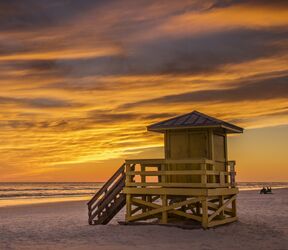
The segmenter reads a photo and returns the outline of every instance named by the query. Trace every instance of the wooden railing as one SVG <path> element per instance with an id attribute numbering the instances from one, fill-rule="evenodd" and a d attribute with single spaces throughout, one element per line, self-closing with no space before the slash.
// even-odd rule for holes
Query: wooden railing
<path id="1" fill-rule="evenodd" d="M 95 217 L 99 220 L 103 212 L 107 212 L 108 208 L 110 208 L 113 203 L 118 204 L 114 201 L 119 198 L 120 193 L 125 185 L 125 164 L 123 164 L 113 175 L 102 187 L 93 197 L 87 204 L 88 208 L 89 224 L 95 224 L 92 222 L 95 222 Z M 104 218 L 103 222 L 106 219 Z"/>
<path id="2" fill-rule="evenodd" d="M 235 187 L 235 172 L 234 168 L 235 162 L 231 161 L 226 163 L 221 163 L 206 159 L 186 159 L 176 160 L 154 159 L 140 159 L 134 160 L 126 160 L 126 187 L 176 187 L 199 188 L 220 188 Z M 171 171 L 168 165 L 173 164 L 195 165 L 199 165 L 199 170 L 173 170 L 177 167 L 174 167 Z M 188 181 L 189 176 L 198 176 L 199 181 Z M 225 168 L 225 171 L 215 170 L 217 165 Z M 177 175 L 182 182 L 176 182 L 172 180 L 177 179 Z M 184 181 L 180 176 L 185 176 Z M 229 172 L 228 166 L 230 166 L 230 170 Z M 151 179 L 148 182 L 147 178 Z M 134 169 L 131 169 L 132 165 Z M 136 171 L 134 170 L 136 165 Z"/>

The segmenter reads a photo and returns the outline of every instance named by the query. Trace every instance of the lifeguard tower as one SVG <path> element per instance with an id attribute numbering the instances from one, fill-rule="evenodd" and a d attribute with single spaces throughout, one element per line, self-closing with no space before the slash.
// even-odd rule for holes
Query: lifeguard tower
<path id="1" fill-rule="evenodd" d="M 238 133 L 243 133 L 243 129 L 234 125 L 198 112 L 193 112 L 148 126 L 148 131 L 164 133 L 164 141 L 165 159 L 128 159 L 97 193 L 88 204 L 89 212 L 89 224 L 106 224 L 126 205 L 126 212 L 125 223 L 132 223 L 141 221 L 168 224 L 195 222 L 206 228 L 237 221 L 236 196 L 238 192 L 235 181 L 235 161 L 229 161 L 227 153 L 227 134 Z"/>

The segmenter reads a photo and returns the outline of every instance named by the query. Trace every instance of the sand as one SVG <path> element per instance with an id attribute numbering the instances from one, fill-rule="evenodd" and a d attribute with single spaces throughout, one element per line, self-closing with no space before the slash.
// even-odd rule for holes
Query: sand
<path id="1" fill-rule="evenodd" d="M 238 203 L 239 222 L 207 230 L 200 229 L 186 230 L 161 226 L 124 226 L 118 225 L 117 221 L 124 219 L 124 211 L 120 212 L 109 225 L 89 226 L 87 222 L 87 210 L 85 202 L 80 201 L 14 206 L 0 208 L 0 250 L 13 249 L 105 249 L 109 250 L 126 249 L 151 249 L 155 250 L 180 249 L 199 249 L 203 250 L 214 249 L 254 249 L 288 249 L 288 189 L 279 189 L 274 191 L 274 195 L 259 195 L 257 191 L 244 191 L 239 194 Z"/>

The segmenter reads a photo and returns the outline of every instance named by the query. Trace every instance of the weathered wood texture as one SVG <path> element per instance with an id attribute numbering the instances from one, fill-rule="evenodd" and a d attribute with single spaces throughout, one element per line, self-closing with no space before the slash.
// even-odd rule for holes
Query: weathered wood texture
<path id="1" fill-rule="evenodd" d="M 103 186 L 94 196 L 88 203 L 88 217 L 89 217 L 88 221 L 90 225 L 101 224 L 106 224 L 122 209 L 126 202 L 126 197 L 122 192 L 125 185 L 125 177 L 126 179 L 125 170 L 125 164 L 123 164 L 107 182 Z"/>
<path id="2" fill-rule="evenodd" d="M 153 162 L 153 159 L 137 160 L 126 160 L 126 187 L 151 187 L 155 186 L 164 187 L 211 188 L 235 187 L 235 178 L 231 178 L 231 175 L 235 176 L 235 171 L 229 172 L 227 165 L 231 162 L 226 162 L 223 167 L 219 167 L 219 163 L 205 158 L 199 159 L 190 159 L 170 160 L 158 159 Z M 184 170 L 178 165 L 194 166 L 198 164 L 200 169 L 187 168 Z M 137 170 L 131 171 L 131 165 L 142 166 Z M 159 177 L 148 181 L 146 178 L 147 176 L 152 177 Z M 194 175 L 198 179 L 186 179 L 189 177 L 193 177 Z M 217 167 L 222 170 L 215 170 Z"/>
<path id="3" fill-rule="evenodd" d="M 236 200 L 236 195 L 222 196 L 217 199 L 210 199 L 204 196 L 196 197 L 186 197 L 183 199 L 177 199 L 177 197 L 166 195 L 162 195 L 155 199 L 149 201 L 145 201 L 136 195 L 130 195 L 129 201 L 134 209 L 130 211 L 129 216 L 127 213 L 126 220 L 127 223 L 149 220 L 153 219 L 165 224 L 173 223 L 185 220 L 193 220 L 201 223 L 203 228 L 207 228 L 231 222 L 237 220 L 236 216 L 233 212 L 233 207 L 229 207 Z M 223 199 L 224 203 L 220 203 Z"/>
<path id="4" fill-rule="evenodd" d="M 242 133 L 243 129 L 232 124 L 217 119 L 195 111 L 194 112 L 151 125 L 147 130 L 164 133 L 164 145 L 165 159 L 127 159 L 123 165 L 99 191 L 88 204 L 89 210 L 89 224 L 105 224 L 126 204 L 126 224 L 139 221 L 156 220 L 161 224 L 167 224 L 181 221 L 192 220 L 201 224 L 203 228 L 207 228 L 232 222 L 237 220 L 236 197 L 238 191 L 235 180 L 235 161 L 228 161 L 227 133 Z"/>

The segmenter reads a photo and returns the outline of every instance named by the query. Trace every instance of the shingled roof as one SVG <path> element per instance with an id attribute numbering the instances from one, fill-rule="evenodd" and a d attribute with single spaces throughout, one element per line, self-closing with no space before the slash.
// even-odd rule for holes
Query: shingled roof
<path id="1" fill-rule="evenodd" d="M 232 124 L 204 114 L 197 111 L 193 111 L 193 112 L 179 116 L 153 124 L 147 127 L 148 131 L 162 132 L 166 130 L 184 128 L 204 128 L 202 127 L 209 128 L 223 128 L 228 133 L 243 133 L 243 128 L 236 126 Z"/>

